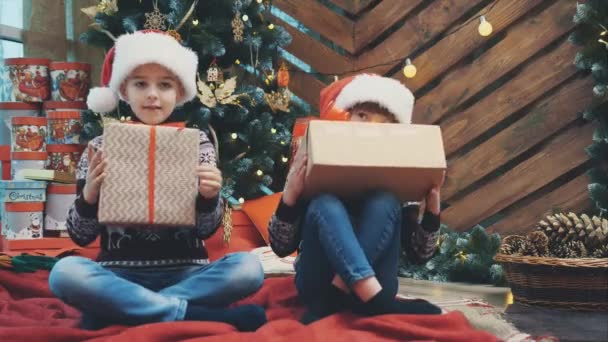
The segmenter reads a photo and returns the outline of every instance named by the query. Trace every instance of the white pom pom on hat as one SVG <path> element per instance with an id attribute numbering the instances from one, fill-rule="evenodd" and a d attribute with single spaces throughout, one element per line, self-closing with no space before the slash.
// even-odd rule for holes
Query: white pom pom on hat
<path id="1" fill-rule="evenodd" d="M 107 87 L 95 87 L 90 90 L 87 99 L 87 106 L 95 112 L 100 113 L 107 113 L 113 111 L 118 105 L 119 99 L 114 91 Z"/>
<path id="2" fill-rule="evenodd" d="M 196 76 L 198 64 L 198 56 L 190 49 L 182 45 L 173 37 L 162 31 L 156 30 L 144 30 L 122 35 L 118 37 L 114 45 L 106 54 L 102 68 L 101 79 L 101 87 L 92 88 L 87 98 L 87 105 L 93 112 L 104 113 L 110 112 L 118 106 L 118 97 L 122 98 L 119 88 L 133 70 L 144 64 L 159 64 L 175 74 L 184 89 L 184 96 L 175 105 L 182 105 L 195 97 L 197 92 L 196 83 Z"/>

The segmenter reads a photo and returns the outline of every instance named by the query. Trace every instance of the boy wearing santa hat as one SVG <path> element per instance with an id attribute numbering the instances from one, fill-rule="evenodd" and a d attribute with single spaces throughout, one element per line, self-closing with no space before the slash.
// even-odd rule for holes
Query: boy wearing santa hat
<path id="1" fill-rule="evenodd" d="M 233 324 L 240 330 L 253 331 L 267 321 L 263 308 L 252 305 L 230 308 L 226 306 L 260 289 L 263 279 L 263 272 L 259 259 L 248 253 L 234 253 L 210 264 L 203 241 L 218 229 L 222 213 L 222 201 L 219 195 L 222 181 L 221 172 L 217 169 L 214 148 L 205 133 L 200 131 L 199 164 L 195 175 L 199 180 L 195 227 L 127 227 L 99 224 L 97 214 L 100 187 L 104 179 L 106 162 L 102 153 L 103 136 L 97 137 L 90 143 L 95 153 L 82 155 L 77 172 L 77 198 L 69 210 L 67 229 L 72 240 L 80 246 L 86 246 L 100 236 L 100 253 L 96 262 L 82 257 L 69 257 L 61 259 L 52 269 L 49 278 L 50 289 L 57 297 L 84 312 L 84 328 L 95 328 L 109 324 L 125 324 L 130 325 L 181 320 L 218 321 Z M 170 118 L 175 108 L 193 99 L 196 94 L 197 55 L 170 36 L 160 31 L 148 30 L 120 36 L 106 56 L 102 73 L 102 87 L 92 89 L 87 100 L 90 109 L 99 113 L 112 111 L 117 105 L 119 97 L 128 103 L 135 115 L 143 124 L 154 125 L 162 124 Z"/>
<path id="2" fill-rule="evenodd" d="M 404 207 L 391 192 L 375 191 L 355 199 L 344 200 L 332 194 L 321 194 L 304 204 L 300 197 L 303 191 L 307 157 L 304 149 L 299 149 L 293 161 L 279 206 L 271 219 L 269 230 L 271 247 L 278 256 L 286 256 L 298 250 L 295 281 L 299 296 L 308 309 L 301 321 L 308 323 L 341 310 L 349 310 L 361 315 L 398 314 L 437 314 L 441 312 L 439 308 L 423 300 L 401 302 L 394 299 L 398 289 L 398 262 L 402 246 L 411 261 L 423 262 L 429 259 L 435 251 L 440 223 L 440 183 L 431 189 L 425 198 L 426 208 L 421 222 L 418 221 L 418 206 Z M 383 123 L 411 123 L 414 95 L 397 80 L 372 74 L 361 74 L 334 82 L 322 90 L 320 98 L 320 119 Z"/>

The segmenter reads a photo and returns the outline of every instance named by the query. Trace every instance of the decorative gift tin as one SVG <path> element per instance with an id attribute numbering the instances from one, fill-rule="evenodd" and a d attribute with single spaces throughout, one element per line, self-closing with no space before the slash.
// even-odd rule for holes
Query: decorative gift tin
<path id="1" fill-rule="evenodd" d="M 2 76 L 2 84 L 9 82 L 8 98 L 3 99 L 4 101 L 15 102 L 41 102 L 49 99 L 51 94 L 51 83 L 48 68 L 51 60 L 42 58 L 9 58 L 4 60 L 4 72 Z"/>
<path id="2" fill-rule="evenodd" d="M 11 133 L 11 121 L 12 117 L 36 117 L 40 115 L 40 103 L 11 102 L 0 102 L 0 120 L 4 121 L 0 125 L 0 145 L 10 145 Z"/>
<path id="3" fill-rule="evenodd" d="M 11 178 L 11 158 L 10 145 L 0 145 L 0 180 L 10 180 Z"/>
<path id="4" fill-rule="evenodd" d="M 46 201 L 46 189 L 47 183 L 40 181 L 0 181 L 0 221 L 3 220 L 5 204 L 7 203 L 26 202 L 42 202 Z"/>
<path id="5" fill-rule="evenodd" d="M 55 101 L 85 101 L 90 87 L 90 77 L 91 65 L 86 63 L 68 62 L 52 62 L 49 67 L 52 83 L 52 99 Z"/>
<path id="6" fill-rule="evenodd" d="M 68 210 L 76 198 L 76 184 L 58 184 L 52 183 L 48 185 L 47 192 L 47 200 L 45 214 L 45 230 L 51 231 L 62 230 L 67 230 L 66 225 Z"/>
<path id="7" fill-rule="evenodd" d="M 43 238 L 43 222 L 44 202 L 23 202 L 21 203 L 4 203 L 4 208 L 2 220 L 2 235 L 8 240 L 17 240 Z"/>
<path id="8" fill-rule="evenodd" d="M 71 174 L 75 174 L 82 152 L 87 145 L 48 145 L 47 147 L 48 159 L 46 168 L 52 170 L 66 172 Z"/>
<path id="9" fill-rule="evenodd" d="M 34 152 L 45 151 L 47 131 L 47 119 L 42 117 L 13 117 L 11 120 L 12 129 L 11 140 L 11 148 L 13 152 Z"/>
<path id="10" fill-rule="evenodd" d="M 45 113 L 47 114 L 53 111 L 76 110 L 81 112 L 87 109 L 86 102 L 78 102 L 56 101 L 47 101 L 43 103 L 42 107 Z"/>
<path id="11" fill-rule="evenodd" d="M 36 169 L 40 170 L 45 169 L 47 162 L 48 156 L 46 152 L 13 152 L 11 155 L 11 179 L 16 180 L 27 180 L 23 175 L 23 170 L 28 169 Z"/>
<path id="12" fill-rule="evenodd" d="M 47 143 L 50 144 L 80 144 L 80 135 L 83 127 L 81 117 L 81 112 L 77 110 L 64 110 L 62 111 L 51 111 L 47 113 L 48 136 Z"/>

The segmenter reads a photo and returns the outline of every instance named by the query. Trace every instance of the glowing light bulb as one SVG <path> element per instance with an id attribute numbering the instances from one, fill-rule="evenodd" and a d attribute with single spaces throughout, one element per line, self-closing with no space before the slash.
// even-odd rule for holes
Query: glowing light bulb
<path id="1" fill-rule="evenodd" d="M 480 23 L 478 29 L 479 34 L 484 37 L 488 36 L 492 33 L 493 29 L 491 23 L 486 20 L 485 16 L 481 16 L 480 19 Z"/>
<path id="2" fill-rule="evenodd" d="M 407 78 L 412 78 L 416 76 L 417 72 L 417 68 L 412 64 L 410 58 L 406 59 L 406 64 L 403 69 L 404 76 Z"/>

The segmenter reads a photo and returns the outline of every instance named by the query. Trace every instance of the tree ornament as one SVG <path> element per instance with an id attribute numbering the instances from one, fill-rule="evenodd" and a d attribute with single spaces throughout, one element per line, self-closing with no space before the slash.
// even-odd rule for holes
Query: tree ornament
<path id="1" fill-rule="evenodd" d="M 281 87 L 287 87 L 289 86 L 290 78 L 289 72 L 285 62 L 282 62 L 278 74 L 278 86 Z"/>
<path id="2" fill-rule="evenodd" d="M 218 103 L 225 105 L 235 105 L 241 107 L 241 105 L 238 100 L 240 96 L 247 96 L 243 94 L 234 94 L 237 85 L 236 78 L 236 75 L 225 82 L 222 87 L 217 87 L 213 90 L 204 82 L 198 78 L 197 85 L 199 92 L 197 96 L 204 105 L 210 108 L 216 107 Z"/>
<path id="3" fill-rule="evenodd" d="M 230 241 L 233 227 L 232 216 L 232 209 L 227 200 L 224 204 L 224 211 L 222 219 L 223 233 L 223 239 L 224 243 L 228 244 Z"/>
<path id="4" fill-rule="evenodd" d="M 167 33 L 169 35 L 176 39 L 179 42 L 183 41 L 182 40 L 181 35 L 175 30 L 168 30 Z"/>
<path id="5" fill-rule="evenodd" d="M 277 91 L 273 91 L 264 94 L 264 98 L 269 106 L 273 113 L 276 113 L 277 111 L 290 112 L 289 106 L 291 97 L 291 93 L 288 88 L 281 88 Z"/>
<path id="6" fill-rule="evenodd" d="M 118 10 L 117 0 L 102 0 L 98 3 L 97 7 L 98 11 L 103 13 L 107 15 L 112 15 L 119 11 Z"/>
<path id="7" fill-rule="evenodd" d="M 207 70 L 207 82 L 220 83 L 224 81 L 223 77 L 223 73 L 221 69 L 217 66 L 216 59 L 214 59 Z"/>
<path id="8" fill-rule="evenodd" d="M 265 76 L 265 81 L 264 81 L 267 86 L 271 85 L 275 78 L 275 73 L 273 69 L 269 70 L 271 71 L 266 71 L 264 72 L 266 77 Z M 257 64 L 257 61 L 256 62 Z"/>
<path id="9" fill-rule="evenodd" d="M 243 42 L 244 24 L 238 11 L 231 23 L 233 29 L 234 39 L 235 42 Z"/>
<path id="10" fill-rule="evenodd" d="M 148 29 L 165 31 L 167 27 L 166 28 L 165 22 L 168 16 L 161 13 L 157 5 L 157 0 L 154 4 L 154 8 L 152 12 L 145 13 L 146 21 L 144 25 L 144 28 Z"/>
<path id="11" fill-rule="evenodd" d="M 87 15 L 91 20 L 94 20 L 96 15 L 100 13 L 110 16 L 118 12 L 117 0 L 102 0 L 96 5 L 84 8 L 81 8 L 81 11 Z"/>

